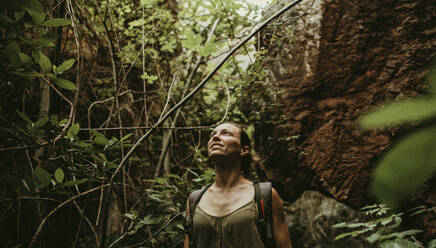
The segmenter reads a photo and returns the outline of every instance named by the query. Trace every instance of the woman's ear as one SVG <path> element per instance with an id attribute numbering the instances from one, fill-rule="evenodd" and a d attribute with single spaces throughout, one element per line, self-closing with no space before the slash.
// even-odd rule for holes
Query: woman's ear
<path id="1" fill-rule="evenodd" d="M 242 157 L 249 155 L 249 146 L 243 146 L 245 147 L 241 147 L 240 154 Z"/>

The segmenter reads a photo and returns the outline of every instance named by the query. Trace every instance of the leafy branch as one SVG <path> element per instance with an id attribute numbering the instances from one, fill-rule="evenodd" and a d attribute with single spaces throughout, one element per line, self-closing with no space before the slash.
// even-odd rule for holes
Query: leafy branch
<path id="1" fill-rule="evenodd" d="M 229 52 L 201 82 L 186 96 L 181 100 L 172 108 L 165 114 L 136 142 L 126 155 L 121 161 L 112 175 L 109 181 L 109 186 L 108 191 L 105 198 L 106 211 L 104 216 L 107 217 L 107 211 L 113 186 L 114 179 L 117 175 L 126 162 L 130 157 L 138 146 L 153 132 L 155 128 L 162 124 L 173 112 L 180 108 L 184 106 L 184 104 L 196 94 L 220 68 L 235 52 L 262 29 L 286 11 L 301 2 L 303 0 L 297 0 L 292 2 L 270 17 L 264 22 L 256 28 L 245 38 Z M 105 248 L 105 233 L 103 233 L 101 247 Z"/>

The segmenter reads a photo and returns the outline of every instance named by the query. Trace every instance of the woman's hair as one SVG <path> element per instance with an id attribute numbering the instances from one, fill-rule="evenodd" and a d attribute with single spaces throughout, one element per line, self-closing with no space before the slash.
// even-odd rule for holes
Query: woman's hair
<path id="1" fill-rule="evenodd" d="M 232 122 L 224 122 L 223 124 L 225 123 L 230 124 L 238 128 L 239 129 L 240 139 L 240 145 L 241 147 L 248 146 L 249 151 L 247 155 L 241 158 L 241 169 L 242 173 L 246 176 L 249 174 L 252 160 L 251 149 L 251 143 L 248 135 L 239 124 Z"/>

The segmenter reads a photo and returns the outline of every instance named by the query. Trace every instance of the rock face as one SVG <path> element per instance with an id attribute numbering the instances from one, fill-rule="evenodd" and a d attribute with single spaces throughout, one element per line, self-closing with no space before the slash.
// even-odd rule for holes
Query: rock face
<path id="1" fill-rule="evenodd" d="M 331 198 L 326 197 L 315 191 L 305 191 L 299 199 L 285 209 L 288 224 L 291 236 L 293 247 L 307 248 L 328 247 L 361 247 L 361 243 L 355 240 L 349 239 L 340 240 L 335 242 L 335 238 L 340 232 L 331 226 L 343 221 L 350 222 L 360 217 L 359 213 L 355 211 L 351 208 Z"/>
<path id="2" fill-rule="evenodd" d="M 261 167 L 267 179 L 273 181 L 286 200 L 294 201 L 306 190 L 315 189 L 353 207 L 361 207 L 373 200 L 369 187 L 371 172 L 379 156 L 391 145 L 394 140 L 410 128 L 392 128 L 388 130 L 364 131 L 359 128 L 357 121 L 362 113 L 387 101 L 425 94 L 427 88 L 423 81 L 429 65 L 436 54 L 435 24 L 436 14 L 436 1 L 420 0 L 411 1 L 391 0 L 382 1 L 356 0 L 343 1 L 337 0 L 306 0 L 266 29 L 260 36 L 257 46 L 267 50 L 267 57 L 262 63 L 268 75 L 263 83 L 252 83 L 246 88 L 247 94 L 243 103 L 243 111 L 259 111 L 261 118 L 255 122 L 256 150 L 265 160 Z M 431 187 L 423 188 L 419 201 L 436 204 L 428 194 Z M 279 9 L 290 1 L 281 1 L 279 5 L 271 7 L 270 13 Z M 436 236 L 436 230 L 428 230 L 430 235 Z M 293 19 L 308 9 L 307 14 Z"/>

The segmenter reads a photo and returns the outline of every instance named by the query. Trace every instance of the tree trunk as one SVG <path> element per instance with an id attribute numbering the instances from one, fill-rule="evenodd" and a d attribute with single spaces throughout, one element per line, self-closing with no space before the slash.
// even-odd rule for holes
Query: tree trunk
<path id="1" fill-rule="evenodd" d="M 374 200 L 369 188 L 371 174 L 379 156 L 401 135 L 411 127 L 391 128 L 387 130 L 365 131 L 359 128 L 357 120 L 364 112 L 387 101 L 425 94 L 427 87 L 422 81 L 436 52 L 435 27 L 432 22 L 435 18 L 436 2 L 424 0 L 408 1 L 389 0 L 385 1 L 353 0 L 346 1 L 332 0 L 315 0 L 307 15 L 294 19 L 290 17 L 303 13 L 311 5 L 311 1 L 304 1 L 283 20 L 279 20 L 263 32 L 258 41 L 258 46 L 267 49 L 267 57 L 264 61 L 268 74 L 265 82 L 256 82 L 249 85 L 242 105 L 245 112 L 263 110 L 260 120 L 256 122 L 256 150 L 266 160 L 261 166 L 268 180 L 272 180 L 285 199 L 295 201 L 305 190 L 315 189 L 355 208 L 361 207 Z M 415 200 L 424 203 L 435 205 L 435 192 L 430 194 L 431 187 L 427 184 Z M 433 220 L 433 230 L 427 229 L 428 237 L 436 235 L 435 224 Z M 277 11 L 281 6 L 273 6 L 269 12 Z M 283 6 L 290 1 L 281 1 Z"/>

